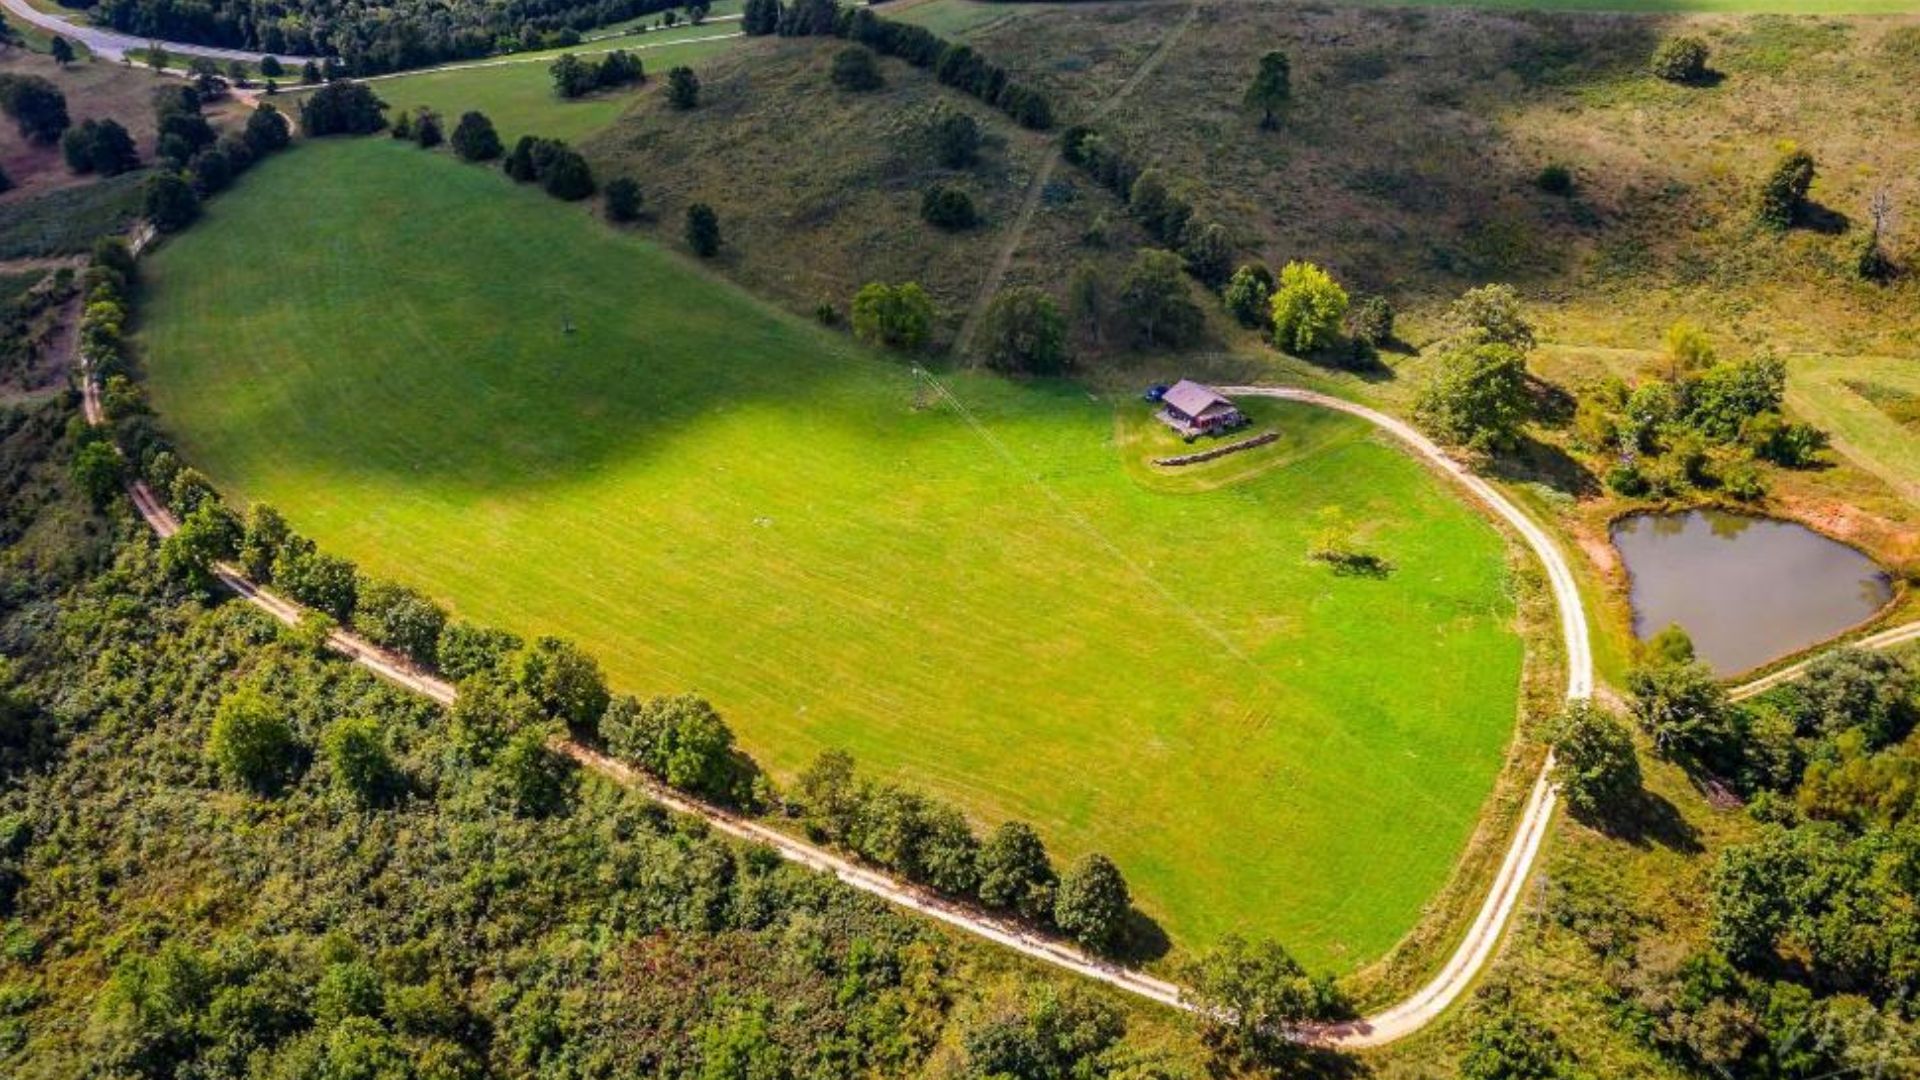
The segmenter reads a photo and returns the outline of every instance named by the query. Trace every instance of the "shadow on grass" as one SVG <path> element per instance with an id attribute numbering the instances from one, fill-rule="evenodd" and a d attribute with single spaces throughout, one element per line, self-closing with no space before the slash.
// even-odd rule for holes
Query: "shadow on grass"
<path id="1" fill-rule="evenodd" d="M 1610 837 L 1642 848 L 1657 845 L 1681 854 L 1696 854 L 1704 850 L 1697 830 L 1685 820 L 1673 803 L 1661 795 L 1643 788 L 1626 804 L 1603 816 L 1574 815 L 1582 822 Z"/>
<path id="2" fill-rule="evenodd" d="M 1161 959 L 1171 951 L 1171 940 L 1158 922 L 1137 908 L 1129 908 L 1126 924 L 1122 931 L 1122 941 L 1114 959 L 1136 966 Z"/>
<path id="3" fill-rule="evenodd" d="M 1521 445 L 1512 452 L 1494 457 L 1487 466 L 1489 474 L 1502 481 L 1519 484 L 1538 484 L 1573 498 L 1587 498 L 1596 496 L 1602 491 L 1599 481 L 1591 471 L 1561 448 L 1531 437 L 1523 437 Z"/>

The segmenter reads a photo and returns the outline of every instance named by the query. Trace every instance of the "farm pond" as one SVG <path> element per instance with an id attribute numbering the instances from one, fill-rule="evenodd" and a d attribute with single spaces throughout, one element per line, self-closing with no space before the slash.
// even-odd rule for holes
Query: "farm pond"
<path id="1" fill-rule="evenodd" d="M 1737 674 L 1826 640 L 1869 618 L 1892 597 L 1892 584 L 1886 572 L 1862 552 L 1797 523 L 1712 510 L 1635 514 L 1615 522 L 1610 535 L 1629 573 L 1634 634 L 1643 641 L 1674 623 L 1692 637 L 1698 657 L 1720 675 Z"/>

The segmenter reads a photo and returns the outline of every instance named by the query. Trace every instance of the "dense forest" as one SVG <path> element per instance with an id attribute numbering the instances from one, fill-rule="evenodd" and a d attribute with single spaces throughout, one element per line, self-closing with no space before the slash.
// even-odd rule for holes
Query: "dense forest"
<path id="1" fill-rule="evenodd" d="M 677 0 L 507 0 L 501 3 L 454 0 L 446 3 L 411 0 L 369 6 L 330 0 L 98 0 L 93 4 L 76 3 L 113 29 L 145 37 L 255 50 L 276 55 L 338 56 L 350 74 L 370 74 L 578 40 L 579 33 L 601 26 L 682 6 Z"/>

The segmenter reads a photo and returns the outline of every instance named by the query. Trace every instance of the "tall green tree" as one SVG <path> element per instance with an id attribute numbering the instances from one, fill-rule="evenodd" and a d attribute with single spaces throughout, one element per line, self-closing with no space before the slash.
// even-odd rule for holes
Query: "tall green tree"
<path id="1" fill-rule="evenodd" d="M 1261 111 L 1260 127 L 1265 130 L 1272 130 L 1278 127 L 1278 115 L 1287 105 L 1291 99 L 1290 64 L 1288 56 L 1282 51 L 1271 51 L 1262 56 L 1254 79 L 1246 91 L 1245 99 L 1248 106 Z"/>
<path id="2" fill-rule="evenodd" d="M 1104 854 L 1090 853 L 1070 868 L 1059 882 L 1054 905 L 1054 921 L 1060 929 L 1081 944 L 1097 952 L 1112 952 L 1123 940 L 1131 902 L 1128 888 L 1118 868 Z"/>
<path id="3" fill-rule="evenodd" d="M 1324 270 L 1311 263 L 1293 261 L 1283 267 L 1270 299 L 1274 344 L 1281 349 L 1298 354 L 1308 354 L 1327 348 L 1337 341 L 1349 303 L 1347 292 Z"/>
<path id="4" fill-rule="evenodd" d="M 515 664 L 515 677 L 519 685 L 545 714 L 586 732 L 594 732 L 611 699 L 598 662 L 578 645 L 555 636 L 541 636 L 520 653 Z"/>
<path id="5" fill-rule="evenodd" d="M 1237 935 L 1229 935 L 1189 965 L 1186 975 L 1205 1039 L 1219 1051 L 1255 1064 L 1271 1064 L 1291 1049 L 1287 1032 L 1302 1021 L 1325 1017 L 1339 1005 L 1329 981 L 1312 978 L 1284 947 L 1270 941 L 1251 943 Z"/>
<path id="6" fill-rule="evenodd" d="M 1192 298 L 1180 256 L 1162 249 L 1141 249 L 1121 279 L 1119 294 L 1119 307 L 1131 321 L 1138 341 L 1147 346 L 1184 347 L 1197 339 L 1204 323 L 1203 313 Z"/>
<path id="7" fill-rule="evenodd" d="M 1628 727 L 1612 714 L 1589 700 L 1571 703 L 1549 723 L 1546 734 L 1555 756 L 1553 778 L 1574 814 L 1590 819 L 1605 819 L 1612 812 L 1625 808 L 1641 789 L 1641 772 Z"/>
<path id="8" fill-rule="evenodd" d="M 207 738 L 206 752 L 224 777 L 258 793 L 275 794 L 298 767 L 301 748 L 283 711 L 258 690 L 245 686 L 228 694 L 219 704 Z"/>
<path id="9" fill-rule="evenodd" d="M 1416 400 L 1415 419 L 1426 432 L 1441 441 L 1479 451 L 1502 451 L 1516 446 L 1529 411 L 1524 356 L 1512 346 L 1495 342 L 1454 342 L 1441 356 Z"/>
<path id="10" fill-rule="evenodd" d="M 455 153 L 463 160 L 471 162 L 495 160 L 503 153 L 503 146 L 492 122 L 485 114 L 478 111 L 468 111 L 462 114 L 451 138 L 451 145 Z"/>
<path id="11" fill-rule="evenodd" d="M 1058 878 L 1042 842 L 1032 827 L 1022 822 L 1009 821 L 998 827 L 980 848 L 978 863 L 978 894 L 981 901 L 990 907 L 1013 911 L 1030 920 L 1044 922 L 1052 917 Z"/>
<path id="12" fill-rule="evenodd" d="M 363 805 L 375 805 L 385 800 L 391 793 L 397 779 L 397 773 L 379 721 L 369 716 L 341 717 L 327 726 L 321 737 L 321 755 L 333 783 Z"/>
<path id="13" fill-rule="evenodd" d="M 911 282 L 895 285 L 873 282 L 865 286 L 855 295 L 851 307 L 851 324 L 855 336 L 870 343 L 905 352 L 915 352 L 925 347 L 931 336 L 934 313 L 932 300 L 919 284 Z"/>
<path id="14" fill-rule="evenodd" d="M 1065 322 L 1054 299 L 1040 288 L 1020 286 L 999 292 L 984 312 L 976 342 L 982 359 L 989 367 L 1003 372 L 1040 375 L 1057 375 L 1067 366 Z"/>

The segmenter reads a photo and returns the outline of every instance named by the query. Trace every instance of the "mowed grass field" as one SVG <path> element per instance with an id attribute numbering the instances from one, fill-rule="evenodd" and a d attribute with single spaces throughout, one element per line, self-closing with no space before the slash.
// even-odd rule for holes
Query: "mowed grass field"
<path id="1" fill-rule="evenodd" d="M 1809 356 L 1791 358 L 1788 397 L 1792 409 L 1831 433 L 1837 445 L 1847 456 L 1913 502 L 1920 505 L 1920 372 L 1911 358 L 1860 356 Z"/>
<path id="2" fill-rule="evenodd" d="M 654 92 L 663 85 L 668 69 L 680 65 L 696 66 L 703 60 L 740 43 L 737 21 L 651 32 L 644 35 L 585 44 L 575 49 L 518 55 L 368 82 L 391 107 L 389 117 L 427 107 L 442 115 L 449 135 L 460 114 L 473 109 L 487 114 L 508 146 L 523 134 L 575 141 L 610 124 L 642 94 Z M 639 56 L 649 77 L 647 84 L 566 100 L 555 93 L 549 68 L 554 58 L 567 51 L 591 60 L 617 48 Z M 287 92 L 278 107 L 296 112 L 300 94 Z"/>
<path id="3" fill-rule="evenodd" d="M 1062 382 L 1022 384 L 965 372 L 932 376 L 765 306 L 670 253 L 483 169 L 377 138 L 307 145 L 263 165 L 145 265 L 140 335 L 157 410 L 186 453 L 238 501 L 269 500 L 323 545 L 378 575 L 421 586 L 469 619 L 578 639 L 600 657 L 619 690 L 707 694 L 775 779 L 788 780 L 823 748 L 847 747 L 873 776 L 902 779 L 958 801 L 984 825 L 1013 816 L 1033 821 L 1062 860 L 1101 849 L 1128 873 L 1141 906 L 1184 946 L 1233 930 L 1278 936 L 1314 964 L 1348 970 L 1389 950 L 1447 878 L 1489 794 L 1515 726 L 1521 662 L 1506 543 L 1441 481 L 1352 419 L 1277 403 L 1261 417 L 1285 436 L 1258 470 L 1228 458 L 1218 474 L 1157 480 L 1119 450 L 1149 446 L 1137 400 Z M 1307 556 L 1332 512 L 1396 569 L 1385 579 L 1336 576 Z"/>

